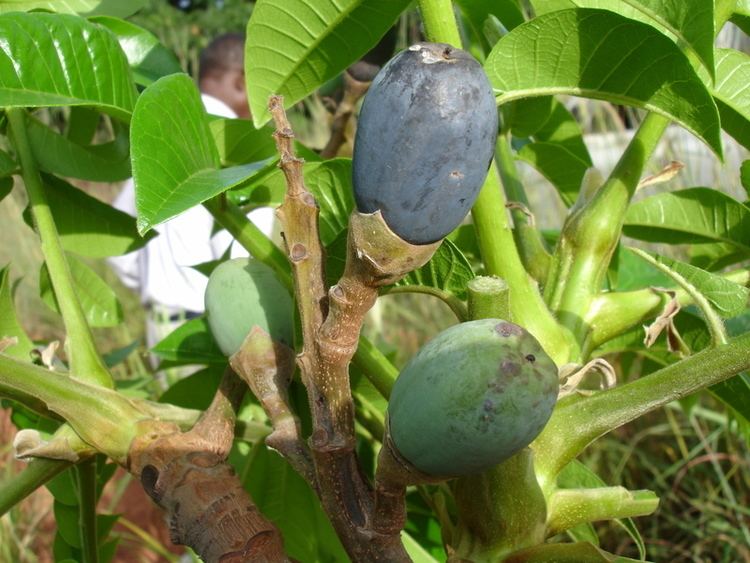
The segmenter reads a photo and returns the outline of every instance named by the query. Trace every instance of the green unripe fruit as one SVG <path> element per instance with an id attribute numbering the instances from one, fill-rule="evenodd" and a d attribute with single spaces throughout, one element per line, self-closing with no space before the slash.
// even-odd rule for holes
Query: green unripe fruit
<path id="1" fill-rule="evenodd" d="M 205 304 L 209 326 L 217 343 L 224 354 L 230 356 L 238 350 L 252 327 L 257 325 L 265 331 L 275 340 L 292 347 L 293 343 L 293 302 L 288 292 L 281 284 L 272 270 L 261 262 L 251 258 L 240 258 L 225 262 L 217 267 L 210 275 L 205 294 Z"/>
<path id="2" fill-rule="evenodd" d="M 453 326 L 439 334 L 424 346 L 404 368 L 395 383 L 388 406 L 389 425 L 392 442 L 402 457 L 423 473 L 438 476 L 458 476 L 481 472 L 505 460 L 528 445 L 542 430 L 552 413 L 558 394 L 558 369 L 533 336 L 521 327 L 506 321 L 494 319 L 482 319 Z"/>

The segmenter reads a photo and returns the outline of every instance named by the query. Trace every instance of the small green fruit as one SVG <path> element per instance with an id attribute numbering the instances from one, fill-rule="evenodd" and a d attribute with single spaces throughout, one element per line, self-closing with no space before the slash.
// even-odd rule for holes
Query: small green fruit
<path id="1" fill-rule="evenodd" d="M 444 331 L 428 342 L 404 368 L 396 382 L 390 398 L 388 409 L 391 438 L 400 455 L 423 473 L 438 476 L 458 476 L 481 472 L 505 460 L 528 445 L 542 430 L 552 413 L 558 394 L 558 369 L 533 336 L 521 327 L 505 320 L 483 319 L 456 325 Z"/>
<path id="2" fill-rule="evenodd" d="M 257 325 L 269 334 L 274 340 L 293 347 L 293 302 L 287 290 L 281 285 L 273 271 L 262 263 L 252 258 L 240 258 L 228 261 L 218 266 L 210 275 L 205 294 L 205 304 L 209 326 L 217 343 L 224 354 L 230 356 L 238 350 L 252 327 Z"/>

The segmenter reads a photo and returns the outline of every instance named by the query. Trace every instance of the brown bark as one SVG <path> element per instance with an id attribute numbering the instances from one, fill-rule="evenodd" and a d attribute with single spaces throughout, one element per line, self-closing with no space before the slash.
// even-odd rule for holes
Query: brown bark
<path id="1" fill-rule="evenodd" d="M 364 96 L 370 86 L 372 77 L 366 76 L 371 80 L 361 80 L 357 78 L 364 78 L 357 73 L 357 77 L 353 76 L 351 72 L 347 71 L 344 74 L 344 91 L 342 99 L 336 108 L 331 126 L 331 135 L 327 144 L 321 151 L 320 155 L 326 159 L 335 157 L 341 147 L 347 140 L 347 128 L 356 107 L 357 102 Z"/>
<path id="2" fill-rule="evenodd" d="M 182 432 L 174 425 L 152 420 L 132 445 L 129 453 L 128 468 L 140 480 L 145 492 L 168 513 L 171 539 L 175 544 L 190 545 L 207 563 L 220 562 L 224 563 L 248 561 L 267 562 L 282 562 L 289 561 L 284 552 L 282 538 L 277 528 L 260 513 L 231 467 L 226 461 L 233 438 L 234 410 L 241 399 L 244 387 L 235 374 L 228 370 L 210 407 L 190 431 Z"/>

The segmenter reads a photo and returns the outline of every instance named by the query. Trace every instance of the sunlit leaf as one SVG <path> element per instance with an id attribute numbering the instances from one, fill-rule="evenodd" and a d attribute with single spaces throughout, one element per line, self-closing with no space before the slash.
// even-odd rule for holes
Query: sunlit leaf
<path id="1" fill-rule="evenodd" d="M 750 289 L 725 278 L 680 261 L 663 256 L 649 254 L 636 249 L 630 249 L 642 258 L 655 261 L 662 271 L 671 277 L 680 285 L 688 284 L 695 291 L 703 295 L 710 303 L 713 308 L 724 318 L 732 318 L 745 310 L 750 294 Z"/>
<path id="2" fill-rule="evenodd" d="M 132 70 L 134 79 L 138 84 L 146 86 L 166 75 L 183 72 L 179 62 L 174 53 L 162 45 L 157 38 L 151 32 L 132 23 L 121 19 L 105 16 L 90 17 L 90 20 L 109 29 L 116 37 L 125 55 Z"/>
<path id="3" fill-rule="evenodd" d="M 714 38 L 713 17 L 713 0 L 570 0 L 565 2 L 579 8 L 592 8 L 612 11 L 629 18 L 651 25 L 669 37 L 679 46 L 687 51 L 702 64 L 712 77 L 714 72 L 713 42 Z M 534 7 L 543 7 L 550 2 L 543 0 L 533 0 Z"/>
<path id="4" fill-rule="evenodd" d="M 410 5 L 411 0 L 319 0 L 312 2 L 305 0 L 257 0 L 247 27 L 245 57 L 247 88 L 255 127 L 263 126 L 270 117 L 267 107 L 268 97 L 273 94 L 283 95 L 285 107 L 289 107 L 335 76 L 371 49 L 393 24 L 402 11 Z"/>
<path id="5" fill-rule="evenodd" d="M 173 74 L 160 79 L 147 88 L 138 99 L 131 128 L 132 163 L 136 192 L 137 225 L 140 233 L 145 233 L 154 226 L 171 218 L 204 201 L 246 181 L 265 167 L 268 161 L 220 169 L 217 150 L 209 129 L 207 116 L 198 91 L 192 79 L 183 74 Z"/>
<path id="6" fill-rule="evenodd" d="M 8 11 L 19 11 L 42 10 L 63 13 L 75 13 L 86 16 L 101 15 L 107 15 L 122 18 L 130 16 L 145 6 L 148 0 L 20 0 L 0 0 L 0 13 Z"/>
<path id="7" fill-rule="evenodd" d="M 532 96 L 563 94 L 594 98 L 648 109 L 677 122 L 700 138 L 717 153 L 721 154 L 718 112 L 711 96 L 685 56 L 675 44 L 652 27 L 608 11 L 588 9 L 573 9 L 548 13 L 516 28 L 498 42 L 484 64 L 500 104 Z"/>
<path id="8" fill-rule="evenodd" d="M 660 193 L 637 202 L 630 207 L 625 218 L 624 233 L 628 236 L 642 240 L 674 244 L 704 242 L 728 243 L 745 252 L 750 252 L 750 209 L 723 193 L 709 188 L 696 187 L 672 192 Z"/>
<path id="9" fill-rule="evenodd" d="M 123 319 L 122 308 L 113 290 L 97 273 L 84 263 L 68 253 L 67 259 L 75 291 L 88 323 L 93 327 L 110 327 L 118 325 Z M 53 290 L 52 285 L 46 265 L 43 265 L 40 274 L 40 294 L 43 301 L 53 310 L 59 313 L 59 305 Z"/>
<path id="10" fill-rule="evenodd" d="M 421 286 L 435 288 L 457 296 L 462 299 L 466 298 L 466 285 L 474 276 L 471 266 L 458 247 L 449 240 L 444 241 L 427 264 L 409 274 L 395 285 L 400 286 Z"/>
<path id="11" fill-rule="evenodd" d="M 112 34 L 96 25 L 72 14 L 18 13 L 0 14 L 0 107 L 94 106 L 120 119 L 129 120 L 135 103 L 136 93 L 126 58 Z"/>
<path id="12" fill-rule="evenodd" d="M 712 91 L 718 106 L 721 117 L 722 128 L 746 148 L 750 149 L 750 96 L 748 92 L 748 84 L 750 84 L 750 55 L 731 49 L 716 49 L 716 76 L 715 85 Z"/>

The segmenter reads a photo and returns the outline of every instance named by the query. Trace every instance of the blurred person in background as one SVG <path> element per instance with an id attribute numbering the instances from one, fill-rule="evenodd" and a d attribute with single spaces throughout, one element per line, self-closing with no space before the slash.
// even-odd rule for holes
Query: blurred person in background
<path id="1" fill-rule="evenodd" d="M 151 348 L 184 321 L 201 315 L 204 311 L 204 293 L 208 279 L 191 266 L 222 258 L 229 249 L 231 257 L 246 256 L 247 252 L 232 240 L 231 235 L 225 231 L 214 232 L 214 219 L 204 207 L 199 205 L 156 227 L 158 235 L 142 248 L 126 255 L 110 259 L 110 264 L 124 285 L 138 292 L 147 312 L 146 345 Z M 201 53 L 198 82 L 203 103 L 209 114 L 229 118 L 250 118 L 244 78 L 244 36 L 240 34 L 225 34 L 214 39 Z M 134 183 L 132 179 L 127 181 L 113 204 L 116 208 L 136 216 Z M 252 211 L 248 216 L 259 229 L 270 236 L 273 230 L 274 214 L 272 208 L 260 208 Z"/>

